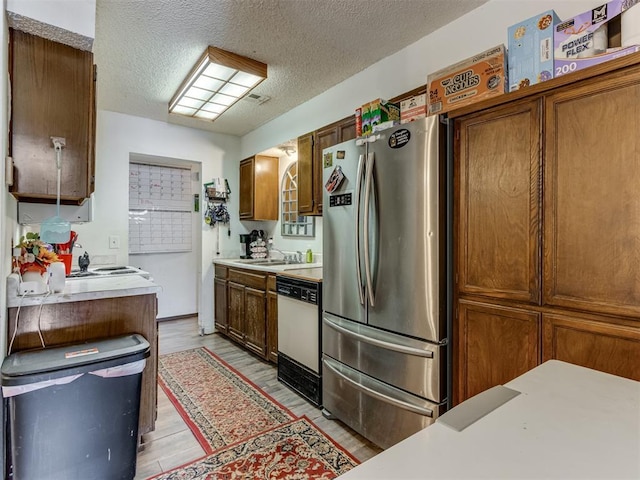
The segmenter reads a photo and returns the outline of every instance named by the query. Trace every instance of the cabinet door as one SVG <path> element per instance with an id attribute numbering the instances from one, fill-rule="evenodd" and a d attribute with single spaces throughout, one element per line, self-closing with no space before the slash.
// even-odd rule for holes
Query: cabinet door
<path id="1" fill-rule="evenodd" d="M 339 130 L 337 126 L 332 126 L 316 132 L 315 137 L 313 162 L 314 180 L 314 201 L 316 206 L 315 213 L 318 215 L 322 214 L 323 193 L 324 189 L 323 178 L 323 149 L 339 144 Z"/>
<path id="2" fill-rule="evenodd" d="M 543 314 L 543 361 L 555 359 L 602 371 L 612 374 L 640 381 L 640 322 L 636 325 L 628 324 L 614 324 L 608 319 L 576 313 L 568 314 Z"/>
<path id="3" fill-rule="evenodd" d="M 239 183 L 239 205 L 240 203 L 239 215 L 240 219 L 252 219 L 254 215 L 254 158 L 252 157 L 240 162 Z"/>
<path id="4" fill-rule="evenodd" d="M 544 246 L 544 300 L 547 304 L 616 315 L 638 316 L 640 312 L 640 283 L 638 274 L 640 263 L 640 196 L 637 189 L 640 184 L 640 136 L 640 68 L 636 67 L 625 74 L 610 75 L 601 79 L 561 90 L 547 98 L 545 133 L 546 147 L 544 177 Z"/>
<path id="5" fill-rule="evenodd" d="M 539 313 L 513 308 L 478 303 L 461 300 L 458 305 L 457 336 L 457 377 L 457 394 L 454 398 L 455 403 L 461 402 L 477 394 L 494 386 L 504 384 L 538 365 L 540 361 Z"/>
<path id="6" fill-rule="evenodd" d="M 458 288 L 462 292 L 538 304 L 540 299 L 540 174 L 541 156 L 540 137 L 541 131 L 540 100 L 497 108 L 459 120 L 456 124 L 457 147 L 456 156 L 458 177 L 459 199 L 456 218 L 458 231 Z"/>
<path id="7" fill-rule="evenodd" d="M 220 332 L 226 334 L 228 329 L 227 322 L 227 283 L 225 279 L 214 278 L 214 290 L 215 312 L 215 326 Z"/>
<path id="8" fill-rule="evenodd" d="M 232 282 L 228 282 L 227 286 L 228 318 L 228 335 L 235 340 L 244 344 L 245 320 L 245 288 L 243 285 Z"/>
<path id="9" fill-rule="evenodd" d="M 351 140 L 356 138 L 356 123 L 355 114 L 342 120 L 338 125 L 338 139 L 337 143 L 341 143 L 346 141 Z"/>
<path id="10" fill-rule="evenodd" d="M 254 189 L 254 195 L 253 220 L 278 220 L 279 204 L 279 161 L 278 157 L 255 155 L 254 179 L 253 183 Z"/>
<path id="11" fill-rule="evenodd" d="M 314 172 L 313 166 L 314 138 L 313 132 L 297 138 L 298 158 L 298 173 L 297 177 L 298 181 L 298 213 L 307 215 L 314 212 L 314 192 L 313 194 L 314 182 L 313 176 Z"/>
<path id="12" fill-rule="evenodd" d="M 276 292 L 270 291 L 267 294 L 267 332 L 268 360 L 277 364 L 278 356 L 278 297 Z"/>
<path id="13" fill-rule="evenodd" d="M 11 62 L 9 67 L 11 78 L 11 116 L 10 151 L 14 164 L 14 182 L 10 192 L 19 200 L 27 199 L 45 202 L 55 202 L 57 186 L 57 172 L 55 151 L 50 137 L 61 137 L 66 140 L 61 156 L 61 203 L 80 204 L 93 192 L 94 138 L 95 133 L 94 108 L 95 97 L 93 56 L 91 52 L 79 50 L 63 44 L 11 29 Z"/>
<path id="14" fill-rule="evenodd" d="M 266 295 L 265 291 L 246 287 L 245 290 L 245 313 L 246 317 L 245 330 L 245 347 L 261 356 L 266 358 Z"/>

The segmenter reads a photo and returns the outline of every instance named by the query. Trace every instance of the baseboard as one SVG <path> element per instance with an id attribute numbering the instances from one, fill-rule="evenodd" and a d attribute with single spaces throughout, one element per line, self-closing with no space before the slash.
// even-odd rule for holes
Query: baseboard
<path id="1" fill-rule="evenodd" d="M 193 314 L 188 314 L 175 316 L 159 318 L 156 319 L 157 322 L 175 320 L 190 318 L 194 318 L 197 319 L 198 314 L 196 313 L 191 313 Z"/>

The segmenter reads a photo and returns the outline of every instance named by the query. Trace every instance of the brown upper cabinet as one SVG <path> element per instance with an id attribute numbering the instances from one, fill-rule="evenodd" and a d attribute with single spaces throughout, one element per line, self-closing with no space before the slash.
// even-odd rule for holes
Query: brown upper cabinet
<path id="1" fill-rule="evenodd" d="M 454 159 L 454 226 L 456 274 L 455 279 L 456 316 L 454 322 L 454 403 L 508 381 L 545 360 L 557 359 L 637 380 L 640 357 L 640 283 L 638 279 L 640 226 L 637 187 L 640 183 L 637 132 L 640 128 L 640 58 L 629 59 L 620 67 L 575 75 L 573 81 L 561 78 L 533 89 L 528 97 L 522 90 L 499 101 L 478 104 L 477 111 L 452 112 L 455 138 Z"/>
<path id="2" fill-rule="evenodd" d="M 240 205 L 239 216 L 240 220 L 278 220 L 278 203 L 279 197 L 278 174 L 278 157 L 256 155 L 240 161 L 240 190 L 239 201 Z"/>
<path id="3" fill-rule="evenodd" d="M 56 201 L 57 177 L 56 156 L 51 137 L 63 137 L 66 144 L 62 151 L 61 162 L 61 204 L 80 204 L 94 192 L 95 86 L 95 69 L 92 52 L 80 50 L 33 35 L 11 29 L 9 66 L 11 89 L 10 152 L 13 161 L 14 177 L 10 192 L 20 201 L 52 203 Z"/>
<path id="4" fill-rule="evenodd" d="M 350 116 L 340 121 L 324 127 L 316 131 L 309 133 L 298 138 L 298 212 L 305 215 L 316 216 L 322 215 L 322 202 L 324 189 L 323 180 L 323 167 L 322 150 L 342 142 L 356 138 L 355 125 L 355 116 Z"/>
<path id="5" fill-rule="evenodd" d="M 624 75 L 610 74 L 599 81 L 564 89 L 546 98 L 544 188 L 544 304 L 614 315 L 640 316 L 640 280 L 638 276 L 640 265 L 640 199 L 637 194 L 640 183 L 640 143 L 637 138 L 640 127 L 640 65 Z"/>
<path id="6" fill-rule="evenodd" d="M 539 99 L 524 103 L 503 106 L 461 119 L 458 124 L 458 135 L 461 146 L 457 155 L 459 163 L 459 234 L 458 238 L 459 264 L 459 287 L 461 292 L 499 298 L 504 298 L 537 304 L 540 298 L 539 278 L 540 264 L 540 182 L 541 128 L 540 121 L 541 105 Z"/>

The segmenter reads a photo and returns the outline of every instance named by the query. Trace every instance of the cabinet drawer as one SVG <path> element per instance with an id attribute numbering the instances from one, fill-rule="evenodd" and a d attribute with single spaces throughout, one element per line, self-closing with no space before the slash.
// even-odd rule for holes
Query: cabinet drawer
<path id="1" fill-rule="evenodd" d="M 237 283 L 253 288 L 261 290 L 266 290 L 266 275 L 264 274 L 251 273 L 251 272 L 232 269 L 228 269 L 228 280 Z"/>
<path id="2" fill-rule="evenodd" d="M 215 265 L 215 278 L 226 279 L 227 277 L 228 272 L 228 268 L 223 266 L 217 265 Z"/>

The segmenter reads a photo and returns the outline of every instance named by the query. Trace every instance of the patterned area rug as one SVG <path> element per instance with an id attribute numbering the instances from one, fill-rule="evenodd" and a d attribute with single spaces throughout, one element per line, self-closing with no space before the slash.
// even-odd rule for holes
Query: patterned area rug
<path id="1" fill-rule="evenodd" d="M 309 479 L 330 480 L 352 469 L 359 462 L 320 430 L 307 417 L 298 418 L 221 359 L 205 348 L 200 348 L 159 357 L 159 383 L 180 414 L 187 423 L 207 453 L 204 458 L 151 478 L 155 480 L 256 480 L 288 480 Z"/>
<path id="2" fill-rule="evenodd" d="M 303 417 L 288 424 L 260 434 L 240 443 L 223 448 L 200 460 L 153 478 L 157 480 L 253 480 L 257 479 L 272 480 L 315 479 L 330 480 L 352 469 L 358 462 L 326 436 L 306 418 Z"/>
<path id="3" fill-rule="evenodd" d="M 289 422 L 296 417 L 290 411 L 270 397 L 220 358 L 205 348 L 201 348 L 165 355 L 159 357 L 159 383 L 184 420 L 189 426 L 205 451 L 210 453 L 219 448 L 228 445 Z"/>

